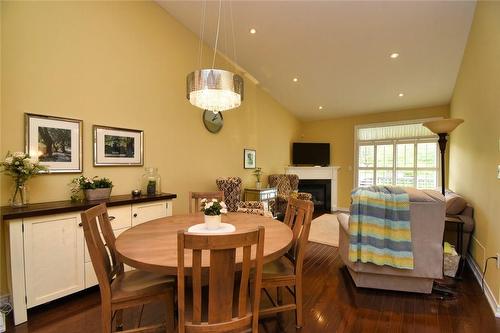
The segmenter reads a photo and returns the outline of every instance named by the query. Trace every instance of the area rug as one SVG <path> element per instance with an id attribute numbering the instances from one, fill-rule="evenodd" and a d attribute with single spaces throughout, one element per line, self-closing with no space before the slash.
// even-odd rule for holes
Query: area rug
<path id="1" fill-rule="evenodd" d="M 324 214 L 312 220 L 309 237 L 309 241 L 310 241 L 327 245 L 338 247 L 339 243 L 339 224 L 337 220 L 336 214 Z"/>

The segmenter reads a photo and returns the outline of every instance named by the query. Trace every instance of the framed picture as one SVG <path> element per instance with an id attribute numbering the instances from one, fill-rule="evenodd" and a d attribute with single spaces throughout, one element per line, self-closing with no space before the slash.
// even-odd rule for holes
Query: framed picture
<path id="1" fill-rule="evenodd" d="M 143 131 L 141 130 L 126 129 L 94 125 L 93 127 L 94 139 L 94 166 L 142 166 L 144 162 L 143 159 Z"/>
<path id="2" fill-rule="evenodd" d="M 41 165 L 48 167 L 50 173 L 78 173 L 82 172 L 82 120 L 64 118 L 42 115 L 31 114 L 25 113 L 25 151 L 32 157 L 37 157 Z"/>
<path id="3" fill-rule="evenodd" d="M 244 149 L 244 168 L 247 169 L 255 169 L 256 167 L 256 150 L 250 149 Z"/>

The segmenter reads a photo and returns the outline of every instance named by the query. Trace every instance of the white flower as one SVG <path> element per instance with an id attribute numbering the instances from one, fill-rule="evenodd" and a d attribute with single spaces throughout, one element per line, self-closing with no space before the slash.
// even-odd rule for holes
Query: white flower
<path id="1" fill-rule="evenodd" d="M 221 207 L 226 208 L 227 208 L 226 204 L 222 201 L 223 202 L 220 202 Z"/>
<path id="2" fill-rule="evenodd" d="M 13 160 L 13 157 L 9 157 L 11 156 L 7 157 L 5 160 L 5 163 L 10 164 L 12 164 Z"/>
<path id="3" fill-rule="evenodd" d="M 225 214 L 228 212 L 226 208 L 222 208 L 220 211 L 220 213 Z"/>
<path id="4" fill-rule="evenodd" d="M 205 205 L 205 209 L 207 209 L 213 206 L 213 202 L 210 202 Z"/>
<path id="5" fill-rule="evenodd" d="M 23 152 L 15 152 L 12 154 L 14 158 L 24 158 L 26 154 Z"/>
<path id="6" fill-rule="evenodd" d="M 19 161 L 15 161 L 14 163 L 16 166 L 20 164 Z"/>
<path id="7" fill-rule="evenodd" d="M 204 203 L 208 202 L 207 201 L 207 200 L 208 199 L 204 198 L 199 202 Z"/>
<path id="8" fill-rule="evenodd" d="M 213 197 L 212 202 L 217 202 L 218 200 L 214 198 Z"/>

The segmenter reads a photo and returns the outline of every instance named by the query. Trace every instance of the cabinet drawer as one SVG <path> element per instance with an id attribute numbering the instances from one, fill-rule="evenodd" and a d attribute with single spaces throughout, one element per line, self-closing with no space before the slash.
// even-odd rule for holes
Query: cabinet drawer
<path id="1" fill-rule="evenodd" d="M 160 218 L 171 215 L 171 201 L 162 200 L 158 201 L 136 204 L 132 204 L 132 224 L 133 226 L 152 220 Z"/>
<path id="2" fill-rule="evenodd" d="M 113 230 L 116 230 L 131 227 L 131 205 L 126 205 L 124 206 L 112 207 L 108 208 L 108 213 Z"/>
<path id="3" fill-rule="evenodd" d="M 89 254 L 87 245 L 85 242 L 84 257 L 84 263 L 91 262 L 90 254 Z M 114 230 L 115 237 L 117 237 L 123 232 L 130 228 L 121 228 L 123 229 Z M 103 240 L 104 243 L 104 238 L 102 238 Z M 102 235 L 101 233 L 101 237 L 103 237 Z"/>

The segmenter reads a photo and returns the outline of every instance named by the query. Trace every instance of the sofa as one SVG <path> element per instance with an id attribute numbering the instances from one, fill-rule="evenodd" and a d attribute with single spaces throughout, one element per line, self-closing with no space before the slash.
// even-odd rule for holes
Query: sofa
<path id="1" fill-rule="evenodd" d="M 349 261 L 349 215 L 342 213 L 337 216 L 340 225 L 339 232 L 339 249 L 341 258 L 347 267 L 349 273 L 357 287 L 381 289 L 422 293 L 431 293 L 434 279 L 441 279 L 443 274 L 443 249 L 442 244 L 445 220 L 445 203 L 444 198 L 439 192 L 428 190 L 418 190 L 409 188 L 405 191 L 409 194 L 410 202 L 410 213 L 411 235 L 414 260 L 414 270 L 399 269 L 389 266 L 379 266 L 372 263 L 353 262 Z"/>

